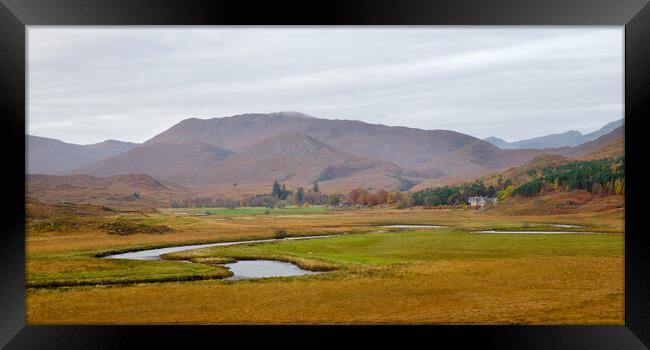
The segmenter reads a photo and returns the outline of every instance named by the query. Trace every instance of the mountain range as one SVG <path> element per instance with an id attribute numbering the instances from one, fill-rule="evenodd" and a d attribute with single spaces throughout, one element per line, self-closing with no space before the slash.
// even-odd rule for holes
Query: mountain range
<path id="1" fill-rule="evenodd" d="M 502 149 L 543 149 L 565 147 L 573 147 L 598 138 L 611 132 L 624 124 L 624 119 L 620 119 L 609 123 L 597 131 L 583 135 L 580 131 L 572 130 L 562 133 L 543 136 L 512 142 L 510 143 L 502 139 L 493 136 L 483 139 Z"/>
<path id="2" fill-rule="evenodd" d="M 429 130 L 373 124 L 353 120 L 321 119 L 295 112 L 279 112 L 267 114 L 247 114 L 228 117 L 205 119 L 192 118 L 186 119 L 141 144 L 136 144 L 110 140 L 96 145 L 79 145 L 67 144 L 57 140 L 28 136 L 28 174 L 81 175 L 100 177 L 135 174 L 146 174 L 160 181 L 172 182 L 193 189 L 208 189 L 222 193 L 266 192 L 275 179 L 294 188 L 300 186 L 308 188 L 316 181 L 324 192 L 346 191 L 359 186 L 396 190 L 401 188 L 403 179 L 419 183 L 418 187 L 441 180 L 456 181 L 498 172 L 524 163 L 540 155 L 549 153 L 576 158 L 595 152 L 621 152 L 623 148 L 622 126 L 615 127 L 615 122 L 594 133 L 582 135 L 592 140 L 575 146 L 562 146 L 549 149 L 502 149 L 484 140 L 450 130 Z"/>

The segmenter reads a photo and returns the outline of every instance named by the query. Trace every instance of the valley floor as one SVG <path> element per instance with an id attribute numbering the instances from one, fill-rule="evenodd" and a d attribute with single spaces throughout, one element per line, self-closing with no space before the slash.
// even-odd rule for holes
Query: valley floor
<path id="1" fill-rule="evenodd" d="M 26 310 L 28 324 L 348 324 L 624 324 L 623 209 L 565 215 L 511 216 L 476 210 L 392 209 L 329 210 L 322 208 L 294 208 L 267 212 L 263 210 L 189 209 L 165 209 L 161 213 L 49 218 L 29 223 L 27 237 Z M 175 245 L 292 236 L 321 235 L 336 234 L 341 236 L 313 240 L 287 241 L 205 249 L 169 254 L 164 261 L 109 260 L 96 257 L 116 252 Z M 314 275 L 237 281 L 221 280 L 229 271 L 216 263 L 233 259 L 261 259 L 290 261 L 309 269 L 330 271 Z M 100 225 L 117 221 L 129 224 L 168 226 L 172 231 L 163 233 L 109 234 Z M 579 231 L 606 233 L 596 235 L 480 234 L 480 230 Z M 381 227 L 396 224 L 441 225 L 445 227 L 408 229 Z M 196 263 L 180 263 L 169 259 L 190 259 Z M 556 224 L 581 226 L 576 228 L 560 228 Z"/>

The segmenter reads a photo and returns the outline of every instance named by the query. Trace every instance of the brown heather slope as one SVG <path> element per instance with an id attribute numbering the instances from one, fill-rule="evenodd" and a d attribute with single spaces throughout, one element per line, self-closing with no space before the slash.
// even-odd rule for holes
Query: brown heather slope
<path id="1" fill-rule="evenodd" d="M 623 156 L 625 152 L 624 132 L 623 127 L 619 127 L 609 134 L 603 136 L 595 140 L 576 147 L 576 149 L 579 149 L 578 156 L 582 159 L 596 159 L 609 158 Z"/>
<path id="2" fill-rule="evenodd" d="M 416 191 L 421 190 L 426 188 L 459 184 L 472 181 L 481 177 L 498 173 L 513 166 L 517 166 L 529 160 L 534 157 L 546 152 L 546 150 L 518 149 L 519 150 L 509 149 L 503 150 L 493 145 L 482 142 L 472 142 L 459 150 L 444 156 L 432 159 L 416 168 L 419 171 L 434 177 L 438 174 L 444 175 L 420 183 L 411 190 Z"/>
<path id="3" fill-rule="evenodd" d="M 269 186 L 276 180 L 292 186 L 310 187 L 315 181 L 324 184 L 331 180 L 366 175 L 398 175 L 402 171 L 400 167 L 389 162 L 353 155 L 331 147 L 304 134 L 293 131 L 289 131 L 270 136 L 248 147 L 243 151 L 216 165 L 199 180 L 191 184 L 197 186 L 231 186 L 236 182 L 238 186 L 257 184 Z M 202 174 L 194 174 L 198 177 Z"/>
<path id="4" fill-rule="evenodd" d="M 213 145 L 200 142 L 170 142 L 166 143 L 145 144 L 113 157 L 74 171 L 78 174 L 85 174 L 97 176 L 105 176 L 135 174 L 146 174 L 156 178 L 170 181 L 184 185 L 192 184 L 194 177 L 207 172 L 215 165 L 234 154 L 234 152 Z"/>
<path id="5" fill-rule="evenodd" d="M 48 204 L 40 202 L 30 198 L 26 198 L 26 218 L 33 219 L 40 219 L 63 215 L 85 216 L 89 216 L 93 217 L 98 216 L 102 216 L 115 215 L 116 212 L 110 208 L 96 205 L 86 204 L 73 204 L 69 203 L 63 204 Z"/>
<path id="6" fill-rule="evenodd" d="M 451 186 L 474 181 L 485 176 L 493 175 L 498 173 L 498 171 L 492 169 L 484 168 L 468 171 L 461 174 L 444 176 L 424 181 L 419 183 L 410 189 L 411 192 L 423 190 L 428 188 L 432 188 L 446 186 Z"/>
<path id="7" fill-rule="evenodd" d="M 520 164 L 540 154 L 545 153 L 543 150 L 521 149 L 523 150 L 502 150 L 495 146 L 486 142 L 480 141 L 475 141 L 466 145 L 458 150 L 443 156 L 432 159 L 415 168 L 418 170 L 434 176 L 437 174 L 450 175 L 462 174 L 472 171 L 498 171 L 514 165 Z"/>
<path id="8" fill-rule="evenodd" d="M 146 208 L 165 207 L 169 206 L 170 199 L 183 197 L 189 193 L 187 189 L 172 183 L 157 180 L 147 175 L 141 174 L 134 175 L 120 175 L 108 177 L 95 177 L 87 175 L 70 175 L 66 176 L 46 175 L 28 175 L 26 179 L 27 183 L 26 196 L 45 203 L 63 203 L 105 205 L 112 208 L 133 210 Z"/>
<path id="9" fill-rule="evenodd" d="M 602 136 L 592 141 L 587 142 L 575 147 L 565 147 L 554 149 L 546 149 L 544 153 L 549 154 L 559 154 L 563 156 L 575 159 L 598 159 L 593 157 L 601 153 L 601 158 L 622 156 L 624 153 L 624 126 L 620 126 L 609 133 Z"/>
<path id="10" fill-rule="evenodd" d="M 554 191 L 546 193 L 544 195 L 529 197 L 515 196 L 502 201 L 499 205 L 486 209 L 486 212 L 491 214 L 512 215 L 551 215 L 585 213 L 592 213 L 596 215 L 603 212 L 608 212 L 612 215 L 619 215 L 622 223 L 624 220 L 624 209 L 625 203 L 623 195 L 610 194 L 600 195 L 595 194 L 582 190 L 576 190 L 574 191 Z"/>

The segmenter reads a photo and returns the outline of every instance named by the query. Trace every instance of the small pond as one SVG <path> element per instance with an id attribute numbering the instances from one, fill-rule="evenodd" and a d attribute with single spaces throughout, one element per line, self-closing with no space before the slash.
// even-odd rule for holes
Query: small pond
<path id="1" fill-rule="evenodd" d="M 227 279 L 231 280 L 237 280 L 255 278 L 280 277 L 297 276 L 315 274 L 320 272 L 305 270 L 291 263 L 269 260 L 242 260 L 232 263 L 223 265 L 235 274 Z"/>

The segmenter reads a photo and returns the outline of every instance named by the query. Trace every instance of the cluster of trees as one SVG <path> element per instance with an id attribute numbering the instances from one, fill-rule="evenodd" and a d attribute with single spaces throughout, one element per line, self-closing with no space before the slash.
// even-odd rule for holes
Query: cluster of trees
<path id="1" fill-rule="evenodd" d="M 408 207 L 412 205 L 411 193 L 407 192 L 388 192 L 383 189 L 379 189 L 374 191 L 360 187 L 349 192 L 346 196 L 340 195 L 336 195 L 330 196 L 330 200 L 329 204 L 336 206 L 342 203 L 352 206 L 369 206 L 389 204 L 393 204 L 400 208 Z M 332 196 L 338 196 L 338 198 L 332 200 Z"/>
<path id="2" fill-rule="evenodd" d="M 544 180 L 538 178 L 521 185 L 512 191 L 512 195 L 529 196 L 527 197 L 533 196 L 539 194 L 544 186 Z"/>
<path id="3" fill-rule="evenodd" d="M 325 204 L 328 200 L 328 196 L 320 192 L 320 190 L 317 182 L 314 183 L 312 188 L 307 192 L 303 187 L 299 187 L 294 191 L 287 189 L 285 184 L 280 185 L 276 179 L 272 187 L 271 196 L 275 200 L 272 206 L 277 205 L 281 206 L 286 205 L 301 205 L 305 204 L 318 205 Z"/>
<path id="4" fill-rule="evenodd" d="M 597 194 L 602 194 L 606 193 L 615 194 L 623 194 L 625 185 L 625 176 L 624 157 L 620 157 L 613 159 L 603 159 L 568 163 L 560 166 L 544 168 L 535 178 L 528 182 L 521 185 L 512 192 L 513 195 L 534 196 L 544 192 L 560 189 L 570 190 L 581 189 Z"/>
<path id="5" fill-rule="evenodd" d="M 301 187 L 290 191 L 285 184 L 281 184 L 275 181 L 269 194 L 261 194 L 245 196 L 240 200 L 224 198 L 197 197 L 171 201 L 171 207 L 176 208 L 199 207 L 266 207 L 271 208 L 292 205 L 325 205 L 336 207 L 347 205 L 357 205 L 370 206 L 386 204 L 395 204 L 400 208 L 412 206 L 411 195 L 407 192 L 394 192 L 390 193 L 382 189 L 372 191 L 362 188 L 353 189 L 348 195 L 335 193 L 329 194 L 321 193 L 317 183 L 308 191 Z"/>
<path id="6" fill-rule="evenodd" d="M 388 194 L 385 190 L 381 189 L 373 193 L 363 188 L 358 188 L 351 191 L 348 195 L 348 203 L 351 205 L 366 205 L 371 206 L 375 205 L 384 204 L 387 202 Z"/>
<path id="7" fill-rule="evenodd" d="M 280 200 L 282 200 L 286 199 L 291 192 L 287 190 L 285 185 L 280 186 L 280 185 L 277 180 L 276 180 L 273 185 L 272 190 L 272 196 Z"/>
<path id="8" fill-rule="evenodd" d="M 398 209 L 399 209 L 412 206 L 412 197 L 410 193 L 411 192 L 393 192 L 388 195 L 386 202 L 388 204 L 395 204 Z"/>
<path id="9" fill-rule="evenodd" d="M 468 203 L 469 197 L 478 196 L 495 197 L 497 189 L 493 185 L 487 186 L 481 181 L 476 181 L 472 183 L 468 183 L 456 186 L 447 186 L 434 188 L 430 188 L 415 192 L 412 195 L 412 199 L 413 205 L 435 206 L 444 205 L 459 205 Z"/>

